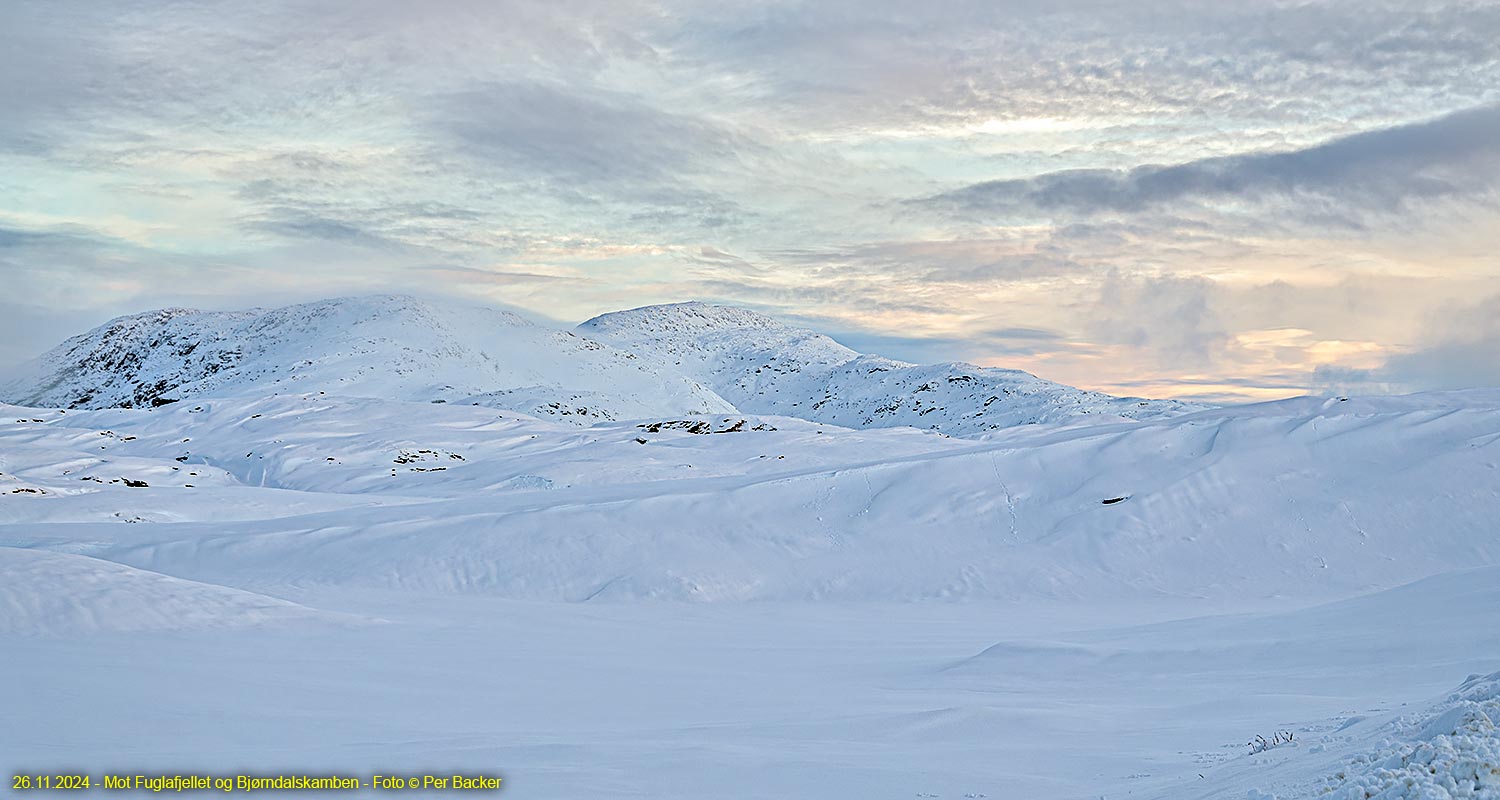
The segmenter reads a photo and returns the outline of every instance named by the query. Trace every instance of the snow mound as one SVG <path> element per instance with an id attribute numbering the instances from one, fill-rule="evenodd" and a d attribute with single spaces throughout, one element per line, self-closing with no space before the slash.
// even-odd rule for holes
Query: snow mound
<path id="1" fill-rule="evenodd" d="M 256 626 L 326 617 L 322 612 L 283 600 L 246 591 L 185 580 L 81 555 L 0 546 L 0 634 L 54 635 L 177 630 Z"/>
<path id="2" fill-rule="evenodd" d="M 786 415 L 846 427 L 883 427 L 906 426 L 938 430 L 951 435 L 971 435 L 1016 425 L 1076 421 L 1082 419 L 1154 419 L 1203 409 L 1199 406 L 1178 402 L 1121 398 L 1059 384 L 1016 370 L 984 368 L 962 363 L 915 365 L 857 352 L 811 330 L 792 327 L 750 310 L 694 302 L 646 307 L 603 315 L 579 325 L 579 333 L 632 350 L 641 357 L 680 369 L 691 378 L 707 386 L 746 413 Z"/>
<path id="3" fill-rule="evenodd" d="M 169 309 L 122 317 L 71 339 L 26 366 L 15 380 L 0 388 L 0 399 L 25 405 L 77 408 L 148 407 L 196 397 L 312 391 L 413 401 L 477 403 L 581 424 L 667 413 L 714 413 L 734 410 L 723 399 L 678 373 L 650 364 L 632 354 L 567 332 L 539 326 L 501 310 L 418 300 L 400 295 L 334 299 L 270 310 L 215 312 Z"/>
<path id="4" fill-rule="evenodd" d="M 1395 741 L 1372 752 L 1354 758 L 1348 769 L 1326 779 L 1315 794 L 1335 800 L 1445 800 L 1452 798 L 1496 800 L 1500 794 L 1500 671 L 1484 676 L 1472 675 L 1426 718 L 1410 722 L 1397 721 Z"/>

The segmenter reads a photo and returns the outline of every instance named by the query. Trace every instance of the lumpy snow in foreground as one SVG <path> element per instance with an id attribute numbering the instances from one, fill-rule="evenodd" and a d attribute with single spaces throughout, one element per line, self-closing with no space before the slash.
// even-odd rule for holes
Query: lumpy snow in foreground
<path id="1" fill-rule="evenodd" d="M 299 344 L 255 338 L 256 313 L 196 321 L 187 311 L 65 346 L 0 413 L 0 745 L 9 772 L 502 773 L 506 796 L 533 798 L 1500 798 L 1500 390 L 1381 398 L 1308 398 L 1216 410 L 1087 396 L 1025 375 L 879 361 L 707 307 L 625 312 L 556 336 L 504 318 L 530 344 L 584 354 L 577 375 L 542 357 L 523 365 L 438 339 L 403 354 L 405 373 L 381 361 L 379 340 L 344 318 L 343 362 L 307 349 L 296 373 L 271 374 Z M 860 384 L 812 411 L 803 374 Z M 1031 420 L 984 415 L 985 392 L 1006 397 Z M 930 407 L 935 429 L 904 427 Z"/>

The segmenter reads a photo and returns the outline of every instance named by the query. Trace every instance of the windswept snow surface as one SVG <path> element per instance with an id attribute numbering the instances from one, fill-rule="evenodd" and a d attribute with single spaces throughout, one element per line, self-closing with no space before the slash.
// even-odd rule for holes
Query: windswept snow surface
<path id="1" fill-rule="evenodd" d="M 0 770 L 89 771 L 439 773 L 456 769 L 503 773 L 508 796 L 548 798 L 1110 798 L 1495 797 L 1494 688 L 1500 648 L 1500 390 L 1386 398 L 1308 398 L 1153 419 L 1004 428 L 972 440 L 909 428 L 848 428 L 775 414 L 656 415 L 581 426 L 492 407 L 375 398 L 291 384 L 277 394 L 213 389 L 159 408 L 0 407 Z M 1251 756 L 1247 741 L 1290 730 L 1294 743 Z"/>
<path id="2" fill-rule="evenodd" d="M 213 584 L 200 584 L 80 555 L 0 546 L 0 633 L 53 634 L 174 630 L 198 628 L 228 628 L 318 617 L 318 613 L 289 602 Z"/>

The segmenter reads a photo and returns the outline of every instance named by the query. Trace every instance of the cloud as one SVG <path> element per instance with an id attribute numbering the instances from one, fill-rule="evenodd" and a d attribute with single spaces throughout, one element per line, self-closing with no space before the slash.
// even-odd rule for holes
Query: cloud
<path id="1" fill-rule="evenodd" d="M 66 339 L 102 321 L 96 313 L 23 303 L 0 301 L 0 380 L 12 368 Z"/>
<path id="2" fill-rule="evenodd" d="M 104 248 L 110 245 L 110 238 L 77 225 L 65 225 L 42 229 L 17 227 L 0 224 L 0 251 L 12 250 L 51 249 L 66 247 L 95 248 Z"/>
<path id="3" fill-rule="evenodd" d="M 1033 355 L 1054 350 L 1067 338 L 1060 332 L 1026 328 L 1009 328 L 984 331 L 960 337 L 930 336 L 906 336 L 843 328 L 837 320 L 811 318 L 800 321 L 806 326 L 830 336 L 839 342 L 857 351 L 915 363 L 932 363 L 966 361 L 987 358 Z"/>
<path id="4" fill-rule="evenodd" d="M 425 287 L 526 304 L 572 319 L 654 301 L 700 299 L 746 304 L 849 334 L 875 351 L 925 360 L 981 359 L 1087 385 L 1288 386 L 1338 352 L 1425 347 L 1424 314 L 1495 279 L 1496 110 L 1500 101 L 1500 5 L 1455 0 L 1282 2 L 959 0 L 937 4 L 876 0 L 739 4 L 660 0 L 370 0 L 356 4 L 142 0 L 11 0 L 0 8 L 0 132 L 0 264 L 11 291 L 34 307 L 121 313 L 171 303 L 223 307 Z M 1434 351 L 1456 371 L 1476 351 Z M 1415 379 L 1417 363 L 1391 365 Z"/>
<path id="5" fill-rule="evenodd" d="M 1098 287 L 1096 300 L 1084 309 L 1083 325 L 1088 341 L 1122 345 L 1151 353 L 1154 358 L 1176 362 L 1189 369 L 1202 369 L 1218 361 L 1230 338 L 1216 308 L 1217 286 L 1209 280 L 1198 277 L 1160 276 L 1130 276 L 1112 271 Z"/>
<path id="6" fill-rule="evenodd" d="M 542 192 L 568 205 L 608 213 L 610 204 L 621 205 L 625 223 L 644 228 L 680 228 L 687 224 L 712 229 L 753 216 L 743 205 L 711 187 L 729 179 L 749 180 L 746 164 L 766 161 L 770 152 L 755 139 L 697 116 L 665 111 L 624 93 L 527 81 L 495 82 L 430 100 L 426 123 L 447 145 L 449 155 L 526 192 Z"/>
<path id="7" fill-rule="evenodd" d="M 824 273 L 836 273 L 850 279 L 859 278 L 885 284 L 896 282 L 908 284 L 974 284 L 1013 281 L 1026 281 L 1089 272 L 1088 255 L 1083 250 L 1056 246 L 1056 239 L 1052 232 L 1040 233 L 1033 231 L 1018 235 L 987 238 L 954 238 L 940 241 L 924 240 L 872 242 L 848 246 L 768 251 L 763 256 L 780 264 L 813 267 Z"/>
<path id="8" fill-rule="evenodd" d="M 496 83 L 434 100 L 431 125 L 474 152 L 513 170 L 585 186 L 612 184 L 657 184 L 683 174 L 703 171 L 721 160 L 732 160 L 748 145 L 726 131 L 699 119 L 661 111 L 628 96 L 598 92 L 587 93 L 533 82 Z"/>
<path id="9" fill-rule="evenodd" d="M 1429 316 L 1427 328 L 1418 344 L 1393 354 L 1380 366 L 1369 369 L 1354 369 L 1332 364 L 1317 371 L 1316 380 L 1324 389 L 1342 391 L 1410 391 L 1500 387 L 1500 293 L 1471 304 L 1454 304 Z"/>
<path id="10" fill-rule="evenodd" d="M 571 275 L 567 276 L 498 268 L 487 269 L 483 268 L 447 266 L 432 266 L 423 269 L 454 283 L 499 286 L 509 286 L 532 283 L 567 282 L 577 282 L 584 279 Z"/>
<path id="11" fill-rule="evenodd" d="M 770 97 L 769 111 L 787 124 L 826 131 L 914 136 L 933 129 L 1036 120 L 1128 124 L 1137 119 L 1177 138 L 1199 126 L 1222 145 L 1244 138 L 1236 127 L 1212 130 L 1223 120 L 1280 128 L 1283 137 L 1302 127 L 1336 128 L 1345 109 L 1359 113 L 1366 128 L 1432 113 L 1425 101 L 1441 94 L 1451 108 L 1496 101 L 1495 78 L 1500 72 L 1500 11 L 1485 3 L 1341 0 L 1319 3 L 1220 3 L 1174 0 L 1057 2 L 964 0 L 920 5 L 900 0 L 829 0 L 825 2 L 701 6 L 684 15 L 671 53 L 700 67 L 734 67 L 725 100 L 739 103 Z"/>
<path id="12" fill-rule="evenodd" d="M 1057 341 L 1065 338 L 1060 332 L 1035 328 L 1017 327 L 1005 327 L 981 331 L 979 335 L 985 338 L 1006 341 Z"/>
<path id="13" fill-rule="evenodd" d="M 97 47 L 97 36 L 106 23 L 99 16 L 77 6 L 20 0 L 0 5 L 0 73 L 10 77 L 0 83 L 0 107 L 6 110 L 0 117 L 0 151 L 38 155 L 56 151 L 58 142 L 53 134 L 88 120 L 78 112 L 108 99 L 97 82 L 97 76 L 110 75 L 114 65 L 108 53 Z"/>
<path id="14" fill-rule="evenodd" d="M 1031 178 L 982 182 L 926 199 L 926 205 L 972 213 L 1063 213 L 1136 212 L 1180 201 L 1251 202 L 1272 198 L 1333 203 L 1352 208 L 1386 212 L 1399 212 L 1412 200 L 1480 196 L 1492 193 L 1500 179 L 1500 106 L 1489 106 L 1451 114 L 1431 121 L 1355 134 L 1299 150 L 1208 158 L 1169 166 L 1148 165 L 1126 170 L 1083 169 L 1044 174 Z"/>
<path id="15" fill-rule="evenodd" d="M 358 225 L 309 213 L 302 210 L 279 207 L 269 209 L 266 218 L 256 223 L 256 227 L 264 231 L 292 238 L 304 238 L 316 240 L 330 240 L 375 247 L 389 247 L 393 244 Z"/>

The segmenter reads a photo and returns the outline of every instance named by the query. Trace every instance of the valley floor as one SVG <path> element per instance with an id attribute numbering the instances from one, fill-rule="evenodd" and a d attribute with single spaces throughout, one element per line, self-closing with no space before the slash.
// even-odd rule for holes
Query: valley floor
<path id="1" fill-rule="evenodd" d="M 0 639 L 8 655 L 0 669 L 0 697 L 9 717 L 0 744 L 12 772 L 52 770 L 384 774 L 461 771 L 502 773 L 508 796 L 533 797 L 1239 798 L 1254 787 L 1284 798 L 1313 796 L 1310 788 L 1386 737 L 1395 718 L 1414 716 L 1470 673 L 1491 670 L 1500 651 L 1500 572 L 1487 568 L 1333 606 L 1266 614 L 1212 617 L 1145 625 L 1096 619 L 1089 608 L 1039 610 L 987 604 L 590 605 L 378 596 L 327 602 L 386 620 L 377 624 L 302 623 L 269 629 Z M 1292 730 L 1299 745 L 1247 756 L 1247 739 Z"/>

